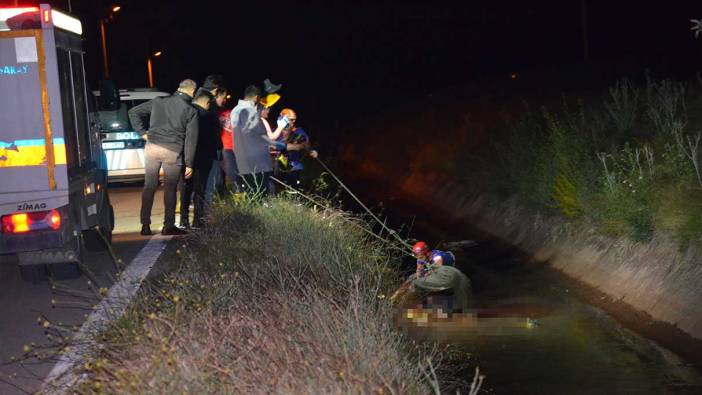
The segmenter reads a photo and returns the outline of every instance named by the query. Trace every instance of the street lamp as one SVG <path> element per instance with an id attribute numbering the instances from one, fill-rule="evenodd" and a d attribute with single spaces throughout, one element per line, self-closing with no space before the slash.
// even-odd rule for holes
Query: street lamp
<path id="1" fill-rule="evenodd" d="M 149 86 L 150 88 L 154 88 L 155 84 L 154 83 L 153 69 L 152 58 L 161 56 L 163 52 L 159 51 L 155 51 L 152 56 L 148 56 L 147 61 L 147 68 L 148 72 Z"/>
<path id="2" fill-rule="evenodd" d="M 109 78 L 109 69 L 107 52 L 106 41 L 106 34 L 105 23 L 113 18 L 114 14 L 121 10 L 121 6 L 115 4 L 111 9 L 111 11 L 108 17 L 100 19 L 100 28 L 102 48 L 104 78 L 107 79 Z"/>

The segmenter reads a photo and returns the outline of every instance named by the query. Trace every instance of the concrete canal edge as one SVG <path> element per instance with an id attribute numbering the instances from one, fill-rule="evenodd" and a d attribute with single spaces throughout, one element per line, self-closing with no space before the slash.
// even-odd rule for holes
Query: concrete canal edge
<path id="1" fill-rule="evenodd" d="M 638 243 L 622 238 L 609 238 L 596 234 L 594 229 L 573 228 L 565 222 L 528 214 L 515 203 L 511 201 L 496 202 L 479 193 L 472 192 L 455 182 L 437 175 L 415 175 L 405 178 L 399 186 L 402 191 L 428 206 L 466 221 L 485 233 L 502 240 L 518 248 L 538 262 L 545 262 L 567 276 L 599 291 L 619 303 L 624 303 L 637 311 L 646 313 L 654 320 L 668 324 L 679 329 L 698 341 L 702 341 L 702 251 L 693 247 L 685 251 L 680 251 L 676 242 L 666 235 L 655 235 L 650 243 Z M 427 189 L 417 187 L 421 185 L 441 186 L 430 190 L 430 196 L 420 194 Z"/>

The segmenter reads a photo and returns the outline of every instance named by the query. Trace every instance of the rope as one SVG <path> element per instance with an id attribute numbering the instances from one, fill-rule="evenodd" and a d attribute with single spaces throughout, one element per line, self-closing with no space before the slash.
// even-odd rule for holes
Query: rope
<path id="1" fill-rule="evenodd" d="M 316 200 L 312 197 L 289 185 L 273 176 L 271 176 L 270 179 L 295 192 L 301 196 L 314 204 L 318 205 L 326 209 L 330 209 L 332 208 L 323 203 Z M 350 222 L 359 228 L 366 233 L 372 236 L 385 243 L 389 244 L 392 248 L 396 249 L 406 255 L 412 256 L 406 250 L 392 243 L 391 241 L 380 236 L 360 225 L 354 222 Z"/>
<path id="2" fill-rule="evenodd" d="M 411 250 L 412 246 L 399 236 L 397 232 L 390 228 L 386 226 L 384 222 L 379 219 L 345 184 L 337 177 L 321 159 L 317 158 L 316 159 L 320 164 L 337 182 L 352 198 L 374 219 L 380 224 L 382 228 L 386 230 L 389 234 L 393 236 L 404 246 Z"/>

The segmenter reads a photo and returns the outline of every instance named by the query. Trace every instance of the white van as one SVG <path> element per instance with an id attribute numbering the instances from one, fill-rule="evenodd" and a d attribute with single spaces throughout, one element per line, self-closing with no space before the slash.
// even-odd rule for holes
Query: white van
<path id="1" fill-rule="evenodd" d="M 129 123 L 128 110 L 135 106 L 158 97 L 171 95 L 156 89 L 144 88 L 135 89 L 120 89 L 119 93 L 121 104 L 120 109 L 113 111 L 99 111 L 99 119 L 102 142 L 102 147 L 106 155 L 109 181 L 114 182 L 118 181 L 122 182 L 143 181 L 145 173 L 144 147 L 145 142 Z M 92 92 L 96 97 L 100 97 L 100 91 Z"/>

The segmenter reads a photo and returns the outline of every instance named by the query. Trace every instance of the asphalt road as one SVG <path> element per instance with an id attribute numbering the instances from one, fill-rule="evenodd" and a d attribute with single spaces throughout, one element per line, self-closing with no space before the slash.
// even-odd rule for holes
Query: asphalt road
<path id="1" fill-rule="evenodd" d="M 92 252 L 87 254 L 86 266 L 93 272 L 98 285 L 91 284 L 84 274 L 80 278 L 57 280 L 54 290 L 47 279 L 33 283 L 22 281 L 15 260 L 6 258 L 0 261 L 0 394 L 19 394 L 36 391 L 54 364 L 52 357 L 25 359 L 25 346 L 29 346 L 29 357 L 35 354 L 55 354 L 55 348 L 43 349 L 42 345 L 49 347 L 51 343 L 47 339 L 44 328 L 37 318 L 43 316 L 54 325 L 80 326 L 98 300 L 96 289 L 110 286 L 113 282 L 115 270 L 109 255 L 104 252 Z M 110 196 L 115 212 L 116 223 L 113 238 L 113 251 L 127 266 L 150 239 L 139 235 L 139 213 L 141 188 L 137 186 L 111 186 Z M 154 232 L 160 231 L 163 212 L 162 194 L 158 193 L 153 212 Z M 22 362 L 11 362 L 12 356 Z"/>

